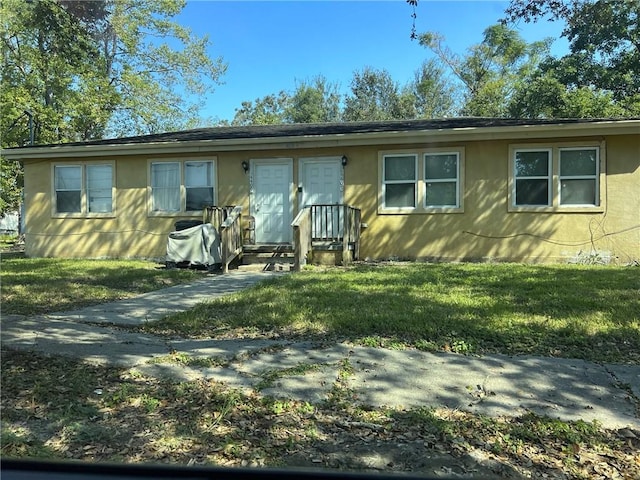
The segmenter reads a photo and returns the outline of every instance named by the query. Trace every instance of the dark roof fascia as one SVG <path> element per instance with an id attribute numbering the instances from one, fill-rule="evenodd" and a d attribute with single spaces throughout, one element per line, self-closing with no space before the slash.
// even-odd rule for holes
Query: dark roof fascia
<path id="1" fill-rule="evenodd" d="M 640 120 L 640 118 L 616 119 L 520 119 L 498 118 L 461 117 L 448 119 L 416 120 L 373 122 L 353 122 L 310 124 L 290 124 L 251 126 L 215 127 L 137 136 L 88 141 L 18 147 L 3 149 L 3 153 L 9 157 L 27 150 L 37 156 L 37 151 L 67 149 L 74 147 L 104 147 L 153 145 L 158 147 L 185 143 L 253 140 L 251 141 L 286 139 L 320 139 L 330 136 L 357 136 L 390 133 L 400 133 L 409 134 L 413 132 L 454 131 L 474 129 L 489 129 L 579 125 L 603 123 L 607 124 Z"/>

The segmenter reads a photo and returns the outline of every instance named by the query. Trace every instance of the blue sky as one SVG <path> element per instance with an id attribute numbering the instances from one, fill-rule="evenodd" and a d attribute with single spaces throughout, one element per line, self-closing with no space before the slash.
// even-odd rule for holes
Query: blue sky
<path id="1" fill-rule="evenodd" d="M 231 120 L 242 101 L 251 100 L 284 90 L 293 90 L 297 81 L 308 80 L 321 73 L 331 82 L 339 84 L 342 92 L 347 92 L 354 71 L 369 67 L 388 70 L 394 80 L 403 85 L 413 78 L 413 74 L 431 53 L 410 38 L 412 9 L 404 0 L 384 1 L 226 1 L 188 0 L 185 9 L 175 20 L 189 27 L 198 35 L 208 34 L 213 44 L 211 56 L 222 56 L 229 66 L 222 83 L 206 100 L 202 115 L 216 120 Z M 483 30 L 501 18 L 508 2 L 487 0 L 460 1 L 420 0 L 417 10 L 416 32 L 436 31 L 444 34 L 449 49 L 462 54 L 468 47 L 481 41 Z M 527 24 L 523 22 L 516 27 L 528 42 L 549 37 L 558 38 L 562 29 L 562 24 L 546 22 Z M 555 42 L 553 49 L 556 54 L 563 53 L 567 43 L 561 38 Z"/>

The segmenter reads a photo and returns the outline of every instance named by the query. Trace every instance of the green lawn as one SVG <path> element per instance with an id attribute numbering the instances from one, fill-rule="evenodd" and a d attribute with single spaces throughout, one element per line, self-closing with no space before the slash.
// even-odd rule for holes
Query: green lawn
<path id="1" fill-rule="evenodd" d="M 2 315 L 13 314 L 31 315 L 70 310 L 125 298 L 192 280 L 201 276 L 198 272 L 187 270 L 166 269 L 161 265 L 148 261 L 126 260 L 102 260 L 1 258 L 1 275 Z"/>
<path id="2" fill-rule="evenodd" d="M 220 337 L 257 336 L 346 340 L 361 344 L 391 348 L 413 347 L 433 351 L 443 350 L 474 354 L 491 352 L 569 357 L 624 363 L 640 363 L 640 269 L 633 267 L 558 265 L 482 264 L 417 264 L 362 265 L 347 269 L 312 269 L 296 274 L 279 276 L 236 294 L 218 299 L 144 327 L 144 331 L 195 337 Z M 74 309 L 127 297 L 198 278 L 202 273 L 186 270 L 168 270 L 159 264 L 142 261 L 37 259 L 16 258 L 2 260 L 2 313 L 27 315 Z"/>
<path id="3" fill-rule="evenodd" d="M 506 264 L 404 264 L 392 266 L 360 266 L 349 269 L 310 270 L 299 274 L 282 276 L 234 295 L 222 298 L 148 325 L 146 331 L 196 337 L 215 337 L 251 335 L 343 339 L 362 344 L 397 348 L 414 347 L 426 350 L 445 350 L 463 353 L 481 353 L 492 352 L 570 357 L 626 363 L 640 363 L 640 268 L 558 265 L 551 266 Z"/>
<path id="4" fill-rule="evenodd" d="M 137 370 L 90 365 L 68 358 L 6 349 L 2 350 L 0 456 L 7 457 L 136 463 L 140 462 L 255 467 L 305 467 L 371 471 L 364 459 L 377 455 L 396 459 L 380 468 L 385 472 L 433 475 L 439 462 L 455 468 L 471 455 L 487 458 L 506 472 L 517 472 L 533 478 L 615 478 L 623 474 L 635 479 L 640 473 L 638 437 L 630 438 L 627 430 L 605 430 L 596 423 L 568 422 L 529 414 L 514 418 L 490 418 L 443 408 L 362 408 L 352 402 L 348 385 L 349 364 L 343 364 L 327 400 L 316 405 L 292 400 L 277 400 L 235 390 L 210 380 L 180 382 L 146 377 Z M 640 268 L 454 264 L 408 264 L 392 266 L 359 266 L 348 269 L 311 270 L 296 274 L 279 276 L 251 288 L 150 325 L 146 330 L 190 336 L 228 337 L 242 335 L 343 340 L 392 348 L 448 349 L 464 353 L 498 352 L 552 355 L 634 363 L 640 362 Z M 168 270 L 149 262 L 2 259 L 2 313 L 34 313 L 69 309 L 139 293 L 201 276 L 196 271 Z"/>

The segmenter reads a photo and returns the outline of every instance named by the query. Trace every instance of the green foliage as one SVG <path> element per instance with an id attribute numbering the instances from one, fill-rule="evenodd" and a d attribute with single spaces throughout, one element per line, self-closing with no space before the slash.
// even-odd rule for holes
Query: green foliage
<path id="1" fill-rule="evenodd" d="M 425 60 L 422 65 L 414 74 L 414 79 L 407 87 L 414 98 L 415 112 L 417 118 L 441 118 L 454 116 L 456 112 L 457 98 L 457 93 L 454 87 L 447 78 L 445 69 L 441 63 L 434 59 Z"/>
<path id="2" fill-rule="evenodd" d="M 637 27 L 640 16 L 640 2 L 599 0 L 560 2 L 553 0 L 512 0 L 506 12 L 508 21 L 537 21 L 547 16 L 565 21 L 565 28 L 562 35 L 570 42 L 570 53 L 559 59 L 551 58 L 542 63 L 539 68 L 520 88 L 510 108 L 511 115 L 537 117 L 631 117 L 640 115 L 640 32 Z"/>
<path id="3" fill-rule="evenodd" d="M 329 83 L 324 76 L 318 75 L 309 82 L 302 82 L 297 85 L 295 90 L 285 111 L 285 121 L 293 123 L 314 123 L 335 122 L 339 121 L 341 117 L 340 108 L 340 97 L 337 84 Z"/>
<path id="4" fill-rule="evenodd" d="M 3 216 L 6 212 L 18 211 L 22 196 L 23 176 L 23 169 L 21 163 L 13 161 L 8 161 L 0 157 L 0 216 Z"/>
<path id="5" fill-rule="evenodd" d="M 347 121 L 368 121 L 402 119 L 443 117 L 455 114 L 455 91 L 448 83 L 441 64 L 434 60 L 426 61 L 415 73 L 414 79 L 402 87 L 391 79 L 390 74 L 384 70 L 376 70 L 368 67 L 361 71 L 354 72 L 349 93 L 342 97 L 336 84 L 329 83 L 323 75 L 315 76 L 312 80 L 298 83 L 293 92 L 283 91 L 250 101 L 244 101 L 237 111 L 231 125 L 260 125 L 294 123 L 317 123 Z M 345 105 L 341 111 L 341 102 Z"/>
<path id="6" fill-rule="evenodd" d="M 523 84 L 523 80 L 534 70 L 543 55 L 549 52 L 550 39 L 527 44 L 516 31 L 500 24 L 486 28 L 482 42 L 469 48 L 464 56 L 457 55 L 444 45 L 444 37 L 438 33 L 428 32 L 420 35 L 420 44 L 432 51 L 450 68 L 463 97 L 462 114 L 472 116 L 497 117 L 507 116 L 509 101 L 515 91 Z"/>
<path id="7" fill-rule="evenodd" d="M 398 119 L 415 118 L 415 113 L 409 100 L 404 97 L 405 93 L 400 91 L 399 85 L 392 78 L 387 70 L 377 70 L 367 66 L 361 71 L 355 71 L 350 87 L 351 92 L 347 94 L 344 101 L 345 105 L 343 114 L 346 121 L 380 121 Z"/>
<path id="8" fill-rule="evenodd" d="M 29 138 L 28 124 L 23 114 L 26 109 L 33 114 L 35 139 L 37 143 L 48 143 L 77 140 L 102 135 L 107 115 L 100 110 L 111 103 L 115 90 L 100 80 L 101 76 L 100 68 L 102 64 L 98 47 L 92 36 L 91 29 L 97 22 L 84 18 L 78 17 L 63 4 L 50 0 L 44 0 L 30 3 L 17 0 L 8 0 L 0 5 L 0 15 L 3 19 L 2 74 L 0 93 L 0 129 L 3 133 L 2 146 L 23 145 Z M 86 105 L 88 100 L 101 107 L 92 109 Z"/>
<path id="9" fill-rule="evenodd" d="M 290 102 L 290 95 L 282 90 L 278 95 L 270 95 L 251 101 L 242 102 L 240 109 L 236 109 L 236 113 L 231 125 L 263 125 L 280 124 L 284 123 L 285 110 Z"/>
<path id="10" fill-rule="evenodd" d="M 231 125 L 261 125 L 291 123 L 312 123 L 335 122 L 340 120 L 340 98 L 337 85 L 329 83 L 321 74 L 311 80 L 298 83 L 293 92 L 282 91 L 275 95 L 270 95 L 251 101 L 242 102 L 241 108 L 237 110 Z"/>
<path id="11" fill-rule="evenodd" d="M 211 89 L 226 68 L 220 59 L 212 59 L 207 55 L 208 39 L 194 37 L 189 30 L 172 21 L 185 5 L 184 0 L 167 0 L 160 2 L 149 0 L 98 0 L 91 2 L 75 2 L 59 0 L 41 0 L 30 2 L 19 0 L 6 0 L 0 6 L 0 14 L 3 18 L 2 75 L 0 94 L 0 128 L 3 146 L 23 145 L 29 138 L 28 124 L 22 113 L 27 110 L 33 113 L 35 140 L 38 144 L 101 138 L 108 133 L 112 135 L 151 133 L 186 126 L 197 113 L 197 105 L 175 93 L 181 85 L 188 94 L 202 95 Z"/>

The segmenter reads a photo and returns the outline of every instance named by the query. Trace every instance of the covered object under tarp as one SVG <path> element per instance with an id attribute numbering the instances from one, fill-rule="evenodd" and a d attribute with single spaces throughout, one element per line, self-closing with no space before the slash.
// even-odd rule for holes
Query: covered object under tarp
<path id="1" fill-rule="evenodd" d="M 207 223 L 182 230 L 171 232 L 168 237 L 166 261 L 167 265 L 173 264 L 189 266 L 198 266 L 213 267 L 222 263 L 221 256 L 220 235 L 212 225 Z"/>

